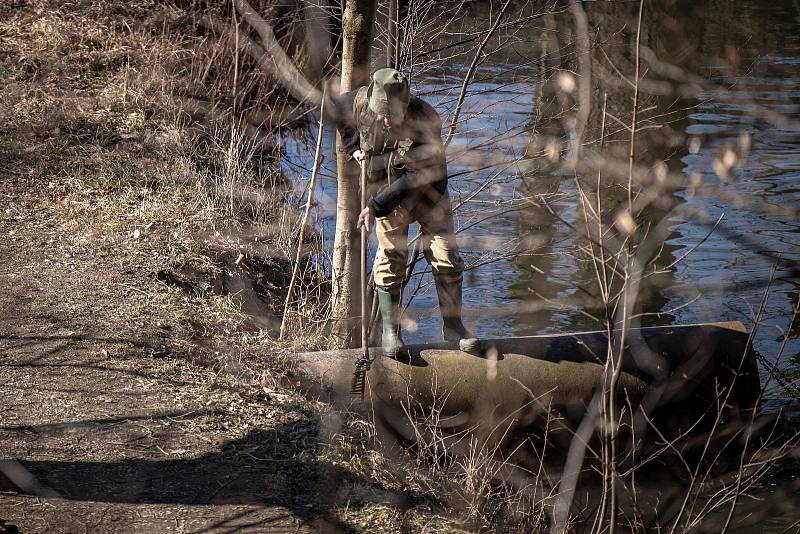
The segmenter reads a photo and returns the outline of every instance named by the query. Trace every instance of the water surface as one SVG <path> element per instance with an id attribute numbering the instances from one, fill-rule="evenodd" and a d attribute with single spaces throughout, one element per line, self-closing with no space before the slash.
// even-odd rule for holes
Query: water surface
<path id="1" fill-rule="evenodd" d="M 671 126 L 687 137 L 683 147 L 669 148 L 668 166 L 674 171 L 702 177 L 706 190 L 681 187 L 672 193 L 672 209 L 663 220 L 652 214 L 652 222 L 662 224 L 667 236 L 658 260 L 666 265 L 706 239 L 713 222 L 722 217 L 720 225 L 700 246 L 640 294 L 643 324 L 677 324 L 737 320 L 752 328 L 762 301 L 766 297 L 754 343 L 761 356 L 768 409 L 800 410 L 800 331 L 796 322 L 778 359 L 800 289 L 795 270 L 800 263 L 800 222 L 783 209 L 800 207 L 800 82 L 800 11 L 796 3 L 726 2 L 754 35 L 729 32 L 726 19 L 709 16 L 714 6 L 685 10 L 693 38 L 699 42 L 698 73 L 725 89 L 701 92 Z M 534 162 L 519 160 L 531 139 L 526 129 L 534 109 L 538 80 L 533 65 L 509 62 L 509 55 L 484 61 L 470 90 L 457 134 L 448 148 L 451 195 L 455 205 L 491 179 L 491 184 L 456 211 L 459 242 L 469 269 L 465 277 L 464 302 L 466 323 L 483 338 L 598 329 L 602 326 L 586 315 L 587 293 L 597 290 L 594 272 L 575 250 L 582 240 L 570 226 L 583 224 L 573 177 L 554 174 L 532 178 L 526 172 Z M 408 313 L 407 341 L 432 341 L 440 338 L 440 321 L 432 282 L 423 260 L 408 288 L 414 295 Z M 414 77 L 414 89 L 440 110 L 446 125 L 467 65 L 450 64 Z M 326 153 L 316 215 L 329 252 L 333 243 L 336 190 L 332 132 L 326 134 Z M 302 190 L 313 153 L 312 143 L 287 142 L 285 169 Z M 724 147 L 739 147 L 747 138 L 751 149 L 730 180 L 722 183 L 712 167 Z M 529 195 L 547 195 L 558 218 L 519 200 Z M 740 66 L 733 74 L 718 61 L 734 47 Z M 764 111 L 777 113 L 791 124 L 782 126 L 763 119 Z M 690 151 L 691 138 L 700 140 L 699 149 Z M 477 161 L 489 167 L 475 171 Z M 770 38 L 755 38 L 766 30 Z"/>

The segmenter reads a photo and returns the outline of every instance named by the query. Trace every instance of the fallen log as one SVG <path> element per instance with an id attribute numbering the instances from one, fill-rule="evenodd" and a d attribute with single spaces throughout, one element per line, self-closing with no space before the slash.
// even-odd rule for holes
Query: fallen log
<path id="1" fill-rule="evenodd" d="M 419 426 L 414 424 L 414 413 L 436 418 L 436 426 L 457 432 L 480 430 L 482 436 L 505 435 L 524 428 L 528 431 L 557 419 L 571 429 L 582 419 L 593 396 L 603 385 L 609 342 L 605 331 L 483 340 L 480 358 L 462 352 L 453 344 L 410 345 L 407 359 L 384 358 L 379 347 L 370 349 L 377 356 L 367 376 L 365 399 L 352 398 L 350 389 L 355 363 L 362 349 L 339 350 L 298 354 L 297 362 L 301 385 L 308 391 L 342 407 L 374 415 L 377 423 L 385 424 L 401 437 L 411 440 L 419 439 Z M 757 408 L 760 386 L 756 359 L 744 326 L 738 322 L 633 329 L 629 333 L 623 354 L 618 393 L 622 406 L 643 416 L 648 425 L 655 425 L 665 437 L 699 433 L 709 428 L 719 416 L 724 422 L 747 421 Z"/>

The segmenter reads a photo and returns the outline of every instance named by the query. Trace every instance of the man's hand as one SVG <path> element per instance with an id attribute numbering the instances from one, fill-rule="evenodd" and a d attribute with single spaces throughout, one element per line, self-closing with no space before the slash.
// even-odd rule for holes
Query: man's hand
<path id="1" fill-rule="evenodd" d="M 357 149 L 352 155 L 355 160 L 362 166 L 365 159 L 365 153 L 361 149 Z"/>
<path id="2" fill-rule="evenodd" d="M 370 231 L 370 207 L 365 207 L 360 213 L 358 219 L 357 227 L 359 229 L 363 226 L 368 234 Z"/>

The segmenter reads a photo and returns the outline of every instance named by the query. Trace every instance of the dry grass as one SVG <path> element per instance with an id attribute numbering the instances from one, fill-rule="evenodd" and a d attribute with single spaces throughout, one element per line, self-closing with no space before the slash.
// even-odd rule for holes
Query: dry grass
<path id="1" fill-rule="evenodd" d="M 24 293 L 34 294 L 30 309 L 45 310 L 72 336 L 98 336 L 123 340 L 103 349 L 109 363 L 143 373 L 140 395 L 167 395 L 177 403 L 200 406 L 208 413 L 180 423 L 186 443 L 202 438 L 204 455 L 228 444 L 248 444 L 235 458 L 271 472 L 281 466 L 281 476 L 300 482 L 297 492 L 313 509 L 325 515 L 330 495 L 317 484 L 341 486 L 358 479 L 362 466 L 325 475 L 332 464 L 317 444 L 316 412 L 321 408 L 285 387 L 291 352 L 325 346 L 327 339 L 321 334 L 319 311 L 325 308 L 326 278 L 307 268 L 299 294 L 298 314 L 288 323 L 292 338 L 279 344 L 272 334 L 283 305 L 297 221 L 292 196 L 269 149 L 269 134 L 254 140 L 234 118 L 229 97 L 232 77 L 230 49 L 199 27 L 175 4 L 155 2 L 67 4 L 55 7 L 42 2 L 4 7 L 0 30 L 0 158 L 5 185 L 0 204 L 13 251 L 3 268 Z M 372 483 L 356 482 L 359 507 L 336 501 L 337 520 L 351 530 L 382 528 L 385 532 L 451 524 L 425 507 L 404 514 Z M 271 88 L 267 83 L 238 108 L 243 111 L 269 102 Z M 250 443 L 254 436 L 286 427 L 284 442 L 277 444 Z M 256 86 L 262 75 L 244 65 L 238 74 L 242 90 Z M 188 445 L 175 446 L 187 458 L 200 455 Z M 368 465 L 377 457 L 366 453 L 358 462 Z M 401 480 L 394 486 L 399 495 L 406 488 Z"/>
<path id="2" fill-rule="evenodd" d="M 211 284 L 227 268 L 220 258 L 240 255 L 274 271 L 268 278 L 282 277 L 287 262 L 269 260 L 287 256 L 296 219 L 279 167 L 266 146 L 246 134 L 224 105 L 224 85 L 231 82 L 229 49 L 191 25 L 191 16 L 176 5 L 154 2 L 51 7 L 43 3 L 8 8 L 0 27 L 3 78 L 0 103 L 5 173 L 50 205 L 62 246 L 93 250 L 97 256 L 110 256 L 144 274 L 189 269 Z M 257 338 L 225 288 L 197 288 L 187 310 L 181 294 L 172 294 L 176 329 L 185 331 L 189 315 L 198 319 L 217 335 L 224 334 L 238 345 L 251 346 Z M 265 296 L 270 313 L 279 314 L 281 285 L 272 283 Z M 209 108 L 187 111 L 180 102 L 188 94 Z M 163 301 L 170 292 L 156 282 L 144 289 Z M 254 84 L 255 70 L 239 74 L 242 84 Z"/>

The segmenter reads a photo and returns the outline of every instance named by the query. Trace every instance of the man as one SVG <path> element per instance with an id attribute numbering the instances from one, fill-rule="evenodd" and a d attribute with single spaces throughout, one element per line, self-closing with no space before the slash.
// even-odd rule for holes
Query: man
<path id="1" fill-rule="evenodd" d="M 439 116 L 430 105 L 411 95 L 407 78 L 396 69 L 384 68 L 375 72 L 369 85 L 342 95 L 339 100 L 337 123 L 348 153 L 362 165 L 367 165 L 370 188 L 374 193 L 359 216 L 358 225 L 370 231 L 371 219 L 375 219 L 379 249 L 374 262 L 373 273 L 383 325 L 382 345 L 386 355 L 395 356 L 404 350 L 400 326 L 401 287 L 403 283 L 408 252 L 408 233 L 410 224 L 416 220 L 421 226 L 424 255 L 432 267 L 443 323 L 443 336 L 446 341 L 458 341 L 462 351 L 478 354 L 481 347 L 477 339 L 467 331 L 461 319 L 463 264 L 458 252 L 447 185 L 447 170 Z"/>

